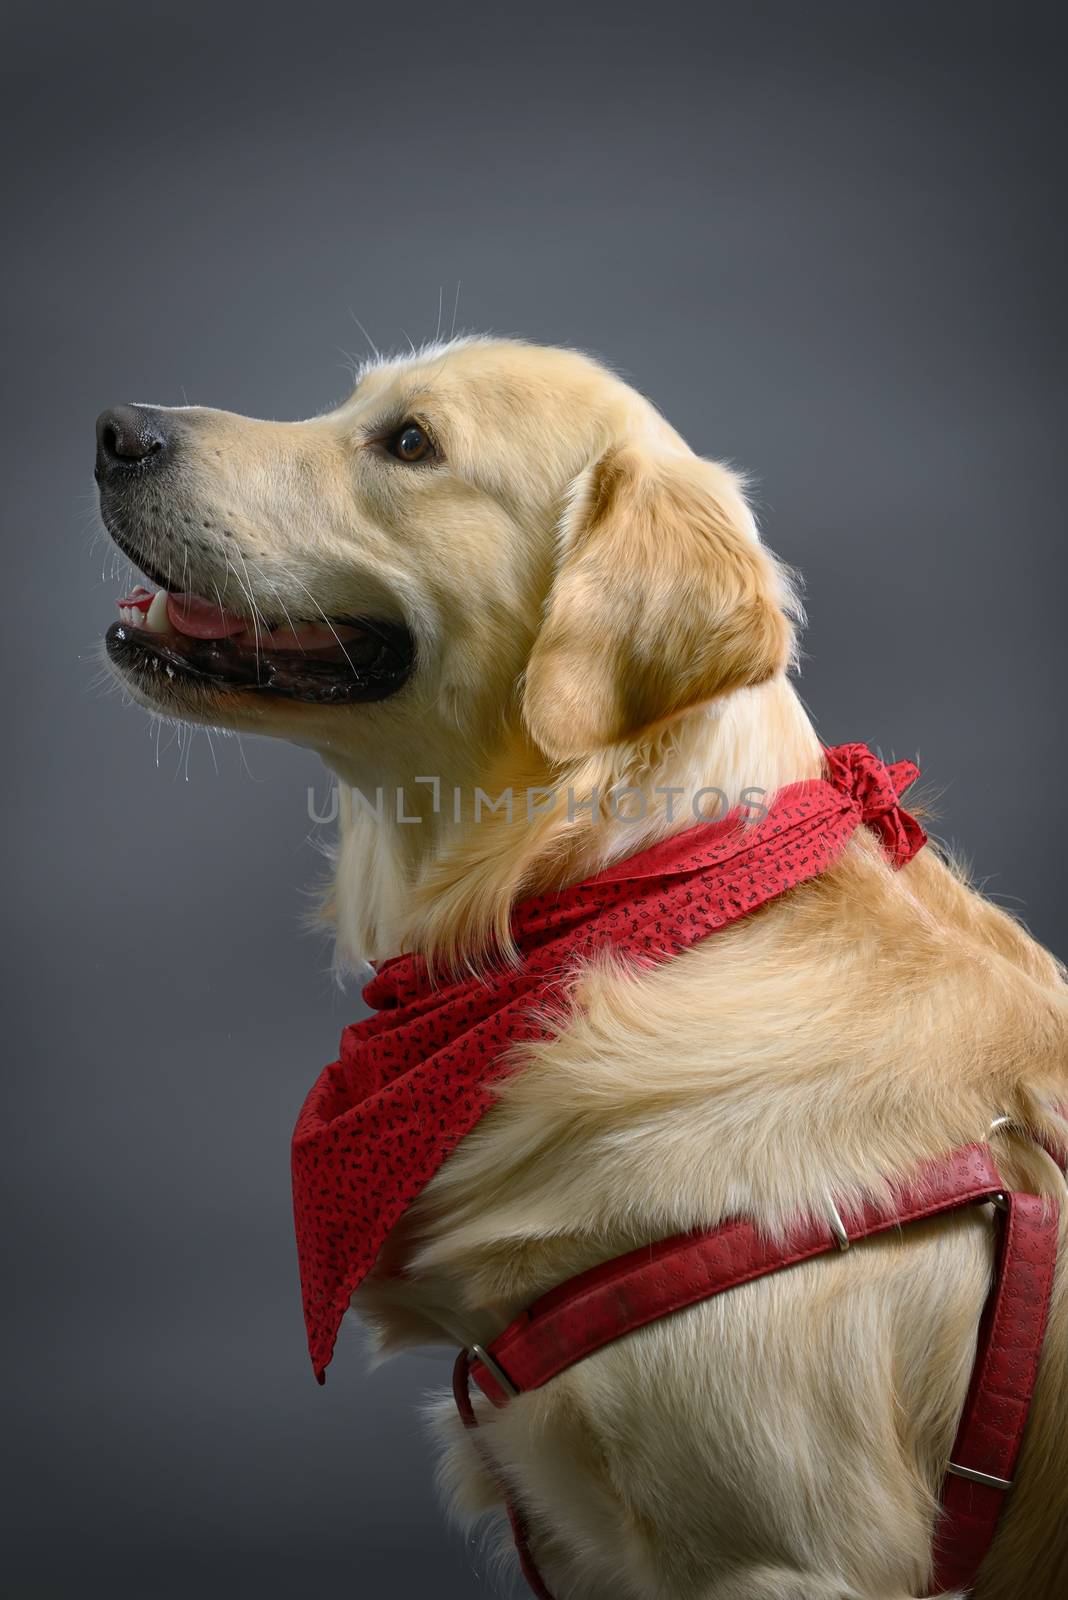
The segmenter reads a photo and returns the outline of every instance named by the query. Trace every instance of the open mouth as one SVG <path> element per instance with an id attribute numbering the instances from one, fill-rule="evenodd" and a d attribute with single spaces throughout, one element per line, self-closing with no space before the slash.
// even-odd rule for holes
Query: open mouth
<path id="1" fill-rule="evenodd" d="M 118 602 L 121 619 L 108 629 L 105 641 L 109 657 L 118 667 L 143 682 L 161 678 L 204 688 L 250 691 L 318 704 L 341 705 L 384 699 L 402 686 L 412 670 L 415 643 L 403 624 L 348 618 L 264 626 L 193 594 L 151 590 L 140 585 Z"/>

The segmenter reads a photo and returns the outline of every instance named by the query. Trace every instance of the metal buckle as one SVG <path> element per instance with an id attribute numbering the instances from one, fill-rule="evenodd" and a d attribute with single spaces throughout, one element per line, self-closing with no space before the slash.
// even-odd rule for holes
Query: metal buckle
<path id="1" fill-rule="evenodd" d="M 989 1487 L 1004 1491 L 1012 1490 L 1013 1482 L 996 1476 L 950 1462 L 947 1467 L 947 1473 L 951 1474 L 983 1486 Z"/>
<path id="2" fill-rule="evenodd" d="M 487 1370 L 504 1393 L 513 1399 L 521 1393 L 510 1380 L 496 1361 L 489 1354 L 482 1345 L 475 1343 L 469 1347 L 471 1357 L 477 1359 Z"/>
<path id="3" fill-rule="evenodd" d="M 842 1219 L 833 1200 L 828 1195 L 827 1202 L 830 1214 L 829 1221 L 830 1228 L 839 1250 L 844 1252 L 850 1248 L 851 1242 Z"/>
<path id="4" fill-rule="evenodd" d="M 987 1131 L 986 1139 L 987 1143 L 994 1134 L 1004 1129 L 1019 1133 L 1021 1129 L 1010 1116 L 1002 1114 L 994 1118 Z M 1009 1203 L 1005 1193 L 1000 1191 L 990 1197 L 990 1203 L 999 1211 L 1007 1213 L 1009 1209 Z"/>

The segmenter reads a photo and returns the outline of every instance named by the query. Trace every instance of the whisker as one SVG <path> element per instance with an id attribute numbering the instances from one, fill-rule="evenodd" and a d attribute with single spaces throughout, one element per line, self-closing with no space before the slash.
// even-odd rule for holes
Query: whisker
<path id="1" fill-rule="evenodd" d="M 352 319 L 372 350 L 377 360 L 382 361 L 381 352 L 350 306 L 349 314 Z"/>
<path id="2" fill-rule="evenodd" d="M 270 626 L 257 605 L 244 555 L 239 548 L 235 550 L 242 564 L 246 580 L 246 585 L 252 607 L 256 646 L 257 662 L 257 672 L 259 676 L 261 650 L 260 639 L 260 625 L 262 624 L 265 633 L 270 634 Z"/>
<path id="3" fill-rule="evenodd" d="M 228 558 L 224 557 L 227 568 L 234 578 L 248 603 L 252 616 L 253 625 L 262 624 L 265 630 L 269 631 L 269 626 L 258 605 L 249 579 L 247 563 L 240 551 L 235 551 L 242 564 L 245 573 L 244 580 L 231 564 Z"/>
<path id="4" fill-rule="evenodd" d="M 282 598 L 277 585 L 263 570 L 256 562 L 250 562 L 251 567 L 259 573 L 264 582 L 270 586 L 274 597 L 283 613 L 290 628 L 294 634 L 298 635 L 298 631 L 291 615 Z M 298 637 L 298 642 L 302 653 L 306 653 L 304 647 L 300 642 Z"/>
<path id="5" fill-rule="evenodd" d="M 257 682 L 261 682 L 261 655 L 258 613 L 246 571 L 246 580 L 243 579 L 231 565 L 228 558 L 225 558 L 228 571 L 232 573 L 235 580 L 248 600 L 251 612 L 254 633 L 257 676 Z"/>
<path id="6" fill-rule="evenodd" d="M 245 772 L 249 779 L 255 783 L 265 782 L 266 779 L 257 779 L 252 772 L 247 760 L 242 737 L 240 731 L 236 731 L 236 735 L 240 757 Z"/>
<path id="7" fill-rule="evenodd" d="M 344 645 L 336 631 L 333 624 L 312 592 L 293 574 L 287 574 L 290 581 L 297 584 L 312 602 L 332 634 L 351 670 L 355 673 L 356 669 L 350 658 Z M 367 631 L 374 631 L 372 628 Z"/>

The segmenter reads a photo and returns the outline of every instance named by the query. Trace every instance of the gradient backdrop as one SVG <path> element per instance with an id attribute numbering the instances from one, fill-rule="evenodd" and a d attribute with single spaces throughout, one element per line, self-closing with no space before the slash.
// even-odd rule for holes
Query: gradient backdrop
<path id="1" fill-rule="evenodd" d="M 309 755 L 251 740 L 159 747 L 145 717 L 97 686 L 99 638 L 115 613 L 104 540 L 94 536 L 93 417 L 110 402 L 189 400 L 267 416 L 306 416 L 346 392 L 348 355 L 366 349 L 355 317 L 384 348 L 434 334 L 440 291 L 458 326 L 581 345 L 619 365 L 701 449 L 751 469 L 768 542 L 806 574 L 810 615 L 803 690 L 825 736 L 919 756 L 942 797 L 943 830 L 1047 944 L 1068 950 L 1058 815 L 1065 674 L 1063 44 L 1057 12 L 1028 5 L 824 3 L 632 8 L 303 4 L 37 3 L 4 23 L 4 475 L 8 844 L 5 1186 L 12 1465 L 0 1590 L 17 1598 L 466 1597 L 486 1593 L 474 1553 L 442 1525 L 417 1413 L 421 1393 L 447 1375 L 442 1359 L 406 1360 L 368 1378 L 352 1331 L 320 1392 L 306 1361 L 291 1228 L 287 1145 L 298 1104 L 358 1003 L 331 988 L 326 946 L 299 933 L 304 891 L 321 869 L 306 813 L 306 785 L 325 781 Z"/>

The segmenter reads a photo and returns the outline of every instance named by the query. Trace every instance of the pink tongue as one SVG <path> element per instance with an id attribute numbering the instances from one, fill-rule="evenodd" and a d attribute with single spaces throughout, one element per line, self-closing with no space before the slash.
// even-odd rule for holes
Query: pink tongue
<path id="1" fill-rule="evenodd" d="M 177 594 L 169 593 L 166 602 L 168 620 L 176 631 L 185 635 L 201 639 L 225 638 L 245 631 L 247 624 L 245 619 L 227 611 L 218 604 L 210 602 L 192 594 Z"/>

